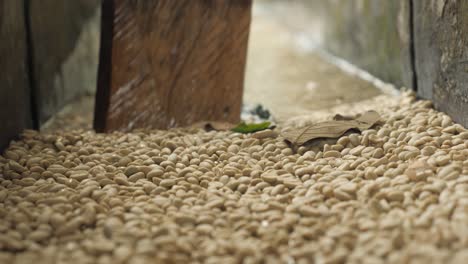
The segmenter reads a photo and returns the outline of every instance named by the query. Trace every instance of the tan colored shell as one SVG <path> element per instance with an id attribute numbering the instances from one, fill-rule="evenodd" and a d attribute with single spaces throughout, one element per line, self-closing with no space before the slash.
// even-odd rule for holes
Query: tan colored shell
<path id="1" fill-rule="evenodd" d="M 372 263 L 400 263 L 411 262 L 462 263 L 468 256 L 466 248 L 468 210 L 466 197 L 468 186 L 468 131 L 452 122 L 446 115 L 429 108 L 427 104 L 405 95 L 399 100 L 383 97 L 374 102 L 347 109 L 352 113 L 375 109 L 382 115 L 382 124 L 372 129 L 371 122 L 356 127 L 362 132 L 349 133 L 334 141 L 328 141 L 320 146 L 301 146 L 295 152 L 284 142 L 284 138 L 269 131 L 251 135 L 195 129 L 176 129 L 169 131 L 155 131 L 145 130 L 133 133 L 96 134 L 91 132 L 73 132 L 46 134 L 28 131 L 21 140 L 12 143 L 0 160 L 0 263 L 263 263 Z M 347 122 L 356 122 L 345 117 L 338 118 Z M 314 135 L 325 135 L 323 131 Z"/>

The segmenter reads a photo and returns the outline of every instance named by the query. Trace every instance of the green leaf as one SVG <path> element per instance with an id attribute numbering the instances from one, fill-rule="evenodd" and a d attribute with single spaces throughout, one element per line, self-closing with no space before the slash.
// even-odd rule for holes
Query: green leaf
<path id="1" fill-rule="evenodd" d="M 270 122 L 266 122 L 255 124 L 247 124 L 244 122 L 242 122 L 234 128 L 233 127 L 232 131 L 240 133 L 245 133 L 243 134 L 249 133 L 253 133 L 255 132 L 264 130 L 269 128 L 271 124 Z"/>

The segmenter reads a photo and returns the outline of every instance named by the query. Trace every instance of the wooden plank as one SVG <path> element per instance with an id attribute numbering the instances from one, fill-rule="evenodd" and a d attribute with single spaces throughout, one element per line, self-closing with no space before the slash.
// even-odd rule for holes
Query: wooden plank
<path id="1" fill-rule="evenodd" d="M 28 0 L 29 8 L 29 18 L 31 22 L 32 57 L 39 121 L 42 126 L 50 117 L 59 112 L 67 103 L 84 94 L 94 93 L 96 86 L 99 45 L 99 16 L 99 0 L 74 0 L 70 1 L 58 0 Z"/>
<path id="2" fill-rule="evenodd" d="M 413 0 L 414 20 L 415 63 L 418 85 L 418 94 L 423 98 L 432 99 L 436 108 L 447 113 L 456 121 L 468 127 L 468 21 L 468 1 L 425 1 Z"/>
<path id="3" fill-rule="evenodd" d="M 127 131 L 136 128 L 167 128 L 187 125 L 202 120 L 221 120 L 231 122 L 238 122 L 240 117 L 247 47 L 251 14 L 251 0 L 222 1 L 218 0 L 104 0 L 103 5 L 101 55 L 94 127 L 98 132 L 117 130 Z"/>
<path id="4" fill-rule="evenodd" d="M 0 129 L 0 152 L 6 147 L 11 140 L 16 138 L 23 129 L 32 127 L 32 122 L 30 102 L 30 96 L 27 61 L 26 34 L 24 12 L 24 5 L 23 1 L 17 0 L 0 0 L 0 118 L 1 122 Z"/>

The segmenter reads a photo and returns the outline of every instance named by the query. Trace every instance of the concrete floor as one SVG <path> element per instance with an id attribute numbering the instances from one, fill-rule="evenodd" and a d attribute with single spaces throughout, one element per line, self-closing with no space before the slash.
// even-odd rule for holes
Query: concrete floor
<path id="1" fill-rule="evenodd" d="M 337 67 L 326 61 L 308 46 L 314 45 L 301 37 L 301 29 L 290 27 L 282 20 L 282 9 L 289 4 L 284 2 L 257 1 L 254 7 L 251 30 L 244 98 L 245 103 L 260 103 L 270 109 L 275 117 L 280 123 L 297 116 L 310 114 L 318 110 L 326 110 L 338 105 L 355 102 L 371 98 L 382 93 L 369 82 L 343 72 Z"/>

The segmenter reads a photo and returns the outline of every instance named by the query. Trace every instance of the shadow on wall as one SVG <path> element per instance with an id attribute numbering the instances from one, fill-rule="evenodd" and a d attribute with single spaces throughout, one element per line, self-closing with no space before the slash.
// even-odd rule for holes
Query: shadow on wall
<path id="1" fill-rule="evenodd" d="M 8 142 L 16 137 L 24 129 L 42 125 L 69 102 L 84 94 L 94 94 L 96 87 L 96 82 L 99 46 L 100 28 L 100 0 L 75 0 L 71 1 L 55 0 L 2 0 L 0 4 L 0 72 L 0 119 L 3 123 L 0 130 L 0 150 L 7 146 Z"/>
<path id="2" fill-rule="evenodd" d="M 29 14 L 33 69 L 34 93 L 37 103 L 38 118 L 40 126 L 72 100 L 84 94 L 94 94 L 96 87 L 96 82 L 99 46 L 100 28 L 100 1 L 94 0 L 76 0 L 72 1 L 54 0 L 43 0 L 39 1 L 30 1 Z"/>

